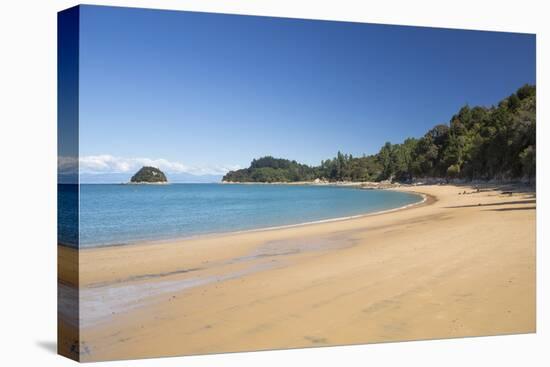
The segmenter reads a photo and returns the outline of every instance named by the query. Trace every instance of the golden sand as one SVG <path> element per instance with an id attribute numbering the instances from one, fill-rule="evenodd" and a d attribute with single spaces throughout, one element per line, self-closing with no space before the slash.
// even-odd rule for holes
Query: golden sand
<path id="1" fill-rule="evenodd" d="M 79 258 L 80 308 L 80 360 L 87 361 L 351 344 L 535 332 L 535 231 L 536 199 L 534 193 L 520 192 L 509 193 L 495 188 L 479 191 L 467 186 L 433 185 L 397 189 L 431 195 L 432 201 L 406 210 L 340 221 L 279 229 L 212 236 L 168 242 L 81 250 Z M 60 246 L 60 259 L 75 251 Z"/>

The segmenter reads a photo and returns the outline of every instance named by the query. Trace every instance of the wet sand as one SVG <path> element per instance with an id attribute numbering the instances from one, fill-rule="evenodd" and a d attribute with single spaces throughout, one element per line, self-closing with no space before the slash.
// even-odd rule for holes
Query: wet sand
<path id="1" fill-rule="evenodd" d="M 535 193 L 507 188 L 488 188 L 479 192 L 468 186 L 435 186 L 401 187 L 397 190 L 418 192 L 431 197 L 426 203 L 403 210 L 340 221 L 261 231 L 237 233 L 166 242 L 81 250 L 78 257 L 80 294 L 80 342 L 76 347 L 66 346 L 76 359 L 87 361 L 350 344 L 535 332 Z M 74 278 L 61 271 L 60 293 L 74 294 Z M 60 259 L 74 257 L 74 250 L 59 246 Z"/>

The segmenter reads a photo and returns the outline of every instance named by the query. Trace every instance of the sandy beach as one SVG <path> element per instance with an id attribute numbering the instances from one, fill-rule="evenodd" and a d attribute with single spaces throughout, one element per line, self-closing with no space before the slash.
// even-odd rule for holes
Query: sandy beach
<path id="1" fill-rule="evenodd" d="M 535 332 L 536 325 L 535 298 L 535 247 L 536 199 L 534 192 L 500 187 L 486 187 L 479 191 L 469 186 L 434 185 L 396 188 L 427 195 L 427 202 L 403 210 L 345 220 L 278 229 L 207 236 L 191 239 L 80 250 L 79 254 L 80 318 L 80 347 L 74 348 L 69 340 L 59 346 L 71 354 L 80 349 L 80 361 L 88 361 L 336 345 Z M 60 292 L 70 293 L 76 281 L 69 272 L 60 271 Z M 76 251 L 59 245 L 59 259 L 73 259 Z"/>

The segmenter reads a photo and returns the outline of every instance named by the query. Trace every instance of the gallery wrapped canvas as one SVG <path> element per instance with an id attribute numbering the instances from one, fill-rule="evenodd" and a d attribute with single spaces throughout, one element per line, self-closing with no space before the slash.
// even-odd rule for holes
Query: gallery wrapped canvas
<path id="1" fill-rule="evenodd" d="M 535 34 L 525 34 L 97 6 L 85 5 L 58 13 L 58 354 L 80 361 L 93 361 L 358 344 L 535 332 L 536 107 Z"/>

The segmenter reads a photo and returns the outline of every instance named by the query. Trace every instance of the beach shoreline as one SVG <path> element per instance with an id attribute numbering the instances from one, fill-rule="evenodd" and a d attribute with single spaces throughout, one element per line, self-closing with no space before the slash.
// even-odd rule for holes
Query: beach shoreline
<path id="1" fill-rule="evenodd" d="M 482 190 L 466 185 L 399 186 L 390 190 L 421 193 L 428 199 L 410 207 L 340 220 L 202 236 L 165 242 L 91 248 L 79 251 L 80 325 L 80 360 L 98 360 L 331 345 L 535 332 L 535 221 L 536 195 L 523 187 L 512 190 L 487 185 Z M 58 246 L 60 254 L 75 253 L 74 249 Z"/>
<path id="2" fill-rule="evenodd" d="M 262 227 L 222 232 L 210 232 L 186 236 L 181 236 L 151 240 L 138 240 L 130 242 L 107 244 L 102 244 L 90 246 L 83 246 L 78 249 L 84 251 L 92 250 L 96 248 L 117 247 L 124 246 L 147 245 L 163 244 L 177 242 L 193 240 L 202 238 L 217 237 L 221 237 L 235 234 L 239 234 L 251 232 L 259 232 L 321 224 L 326 223 L 343 221 L 365 217 L 379 215 L 408 209 L 422 205 L 428 205 L 436 200 L 433 196 L 413 191 L 408 191 L 408 193 L 420 196 L 422 199 L 416 202 L 398 207 L 353 215 L 316 220 L 275 226 Z M 58 244 L 59 246 L 76 248 L 73 246 L 62 244 Z M 391 191 L 393 189 L 379 189 Z"/>

